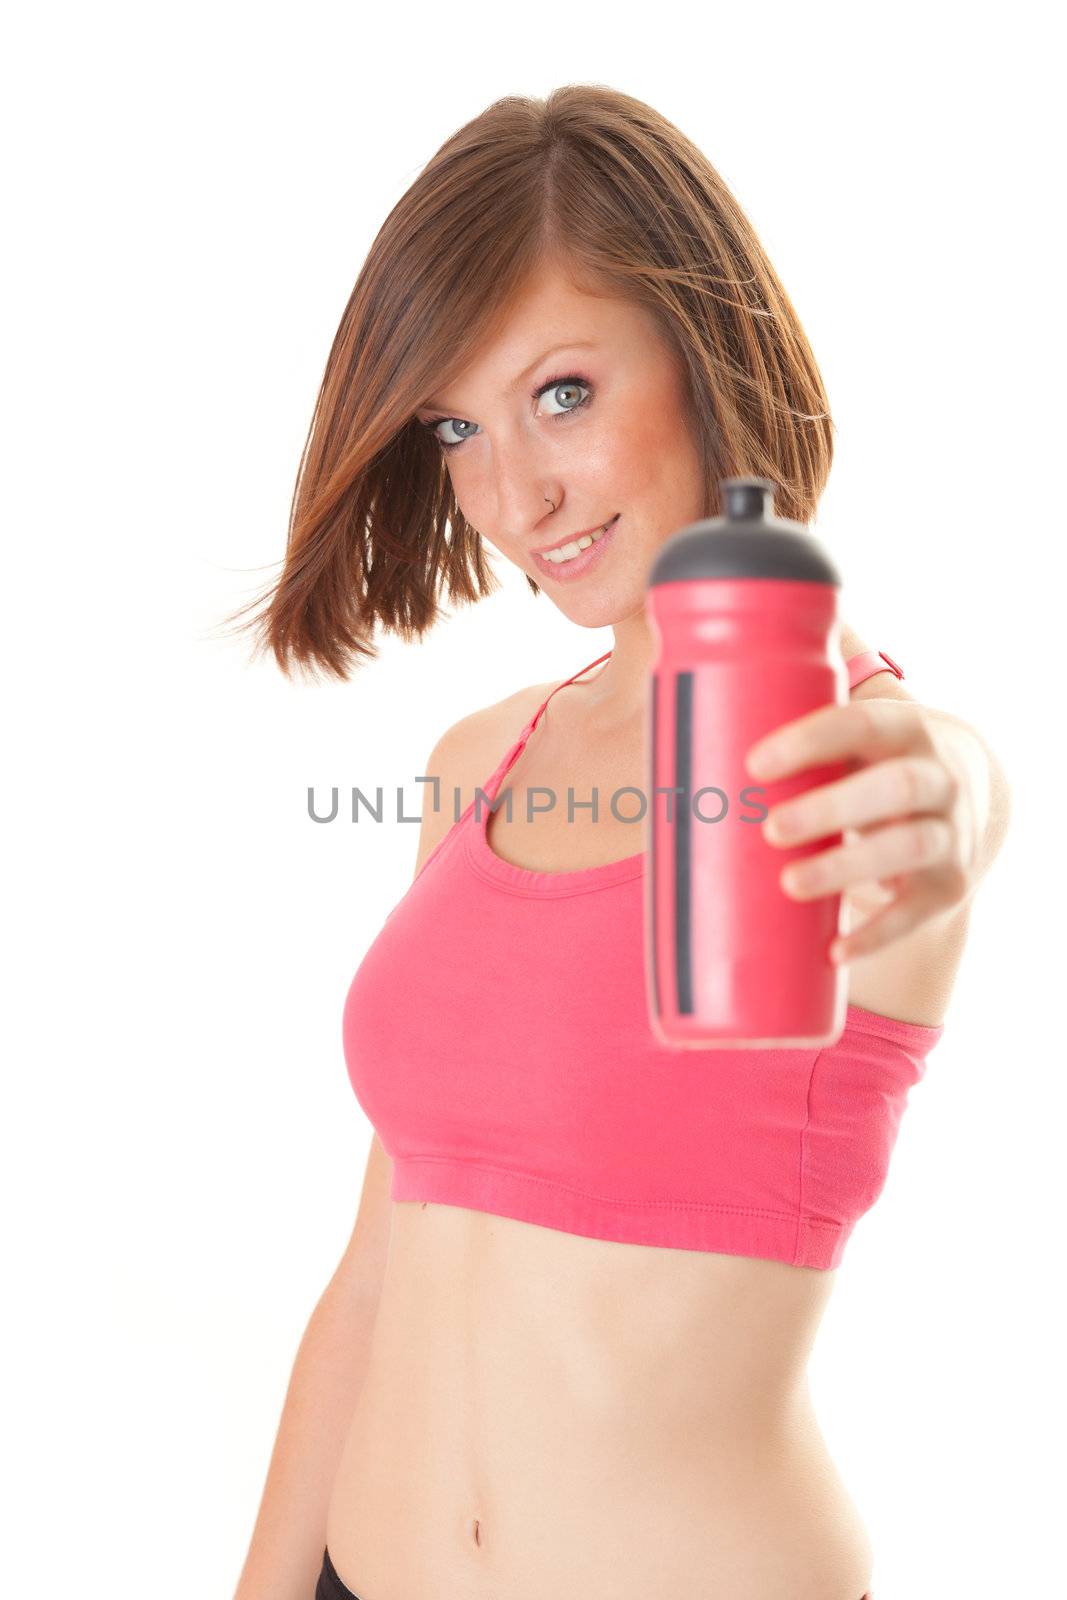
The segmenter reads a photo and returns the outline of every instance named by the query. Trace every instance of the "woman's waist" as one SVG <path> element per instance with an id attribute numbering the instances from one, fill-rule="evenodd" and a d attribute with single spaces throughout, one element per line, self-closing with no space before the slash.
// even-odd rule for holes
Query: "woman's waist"
<path id="1" fill-rule="evenodd" d="M 789 1593 L 854 1600 L 868 1581 L 870 1548 L 866 1530 L 833 1465 L 811 1408 L 805 1358 L 829 1290 L 829 1276 L 768 1263 L 628 1247 L 570 1236 L 488 1215 L 412 1202 L 397 1205 L 368 1368 L 338 1471 L 328 1519 L 330 1546 L 369 1593 L 403 1593 L 415 1600 L 450 1591 L 523 1600 L 547 1592 L 700 1592 L 754 1600 Z"/>
<path id="2" fill-rule="evenodd" d="M 805 1413 L 807 1360 L 836 1274 L 777 1262 L 592 1239 L 463 1208 L 395 1202 L 389 1257 L 378 1313 L 375 1351 L 384 1384 L 418 1395 L 420 1404 L 446 1403 L 487 1425 L 520 1401 L 535 1410 L 556 1401 L 590 1436 L 643 1434 L 653 1443 L 658 1428 L 703 1430 L 709 1439 L 780 1432 Z"/>
<path id="3" fill-rule="evenodd" d="M 608 1342 L 596 1358 L 589 1348 L 582 1368 L 567 1349 L 564 1318 L 555 1345 L 546 1348 L 526 1329 L 485 1325 L 473 1331 L 444 1315 L 432 1328 L 395 1328 L 384 1306 L 377 1319 L 371 1356 L 357 1407 L 365 1440 L 389 1438 L 401 1452 L 410 1441 L 429 1475 L 466 1473 L 470 1482 L 505 1479 L 514 1485 L 527 1470 L 533 1479 L 551 1471 L 562 1452 L 583 1471 L 608 1460 L 639 1489 L 648 1472 L 668 1468 L 711 1491 L 736 1492 L 749 1483 L 767 1485 L 769 1474 L 782 1469 L 791 1482 L 798 1471 L 827 1470 L 828 1460 L 804 1375 L 784 1374 L 776 1363 L 730 1363 L 710 1344 L 699 1354 L 612 1347 Z"/>
<path id="4" fill-rule="evenodd" d="M 629 1412 L 617 1411 L 610 1426 L 602 1411 L 569 1406 L 558 1390 L 528 1376 L 498 1405 L 476 1383 L 426 1387 L 425 1371 L 405 1384 L 405 1357 L 384 1348 L 368 1374 L 340 1463 L 330 1509 L 329 1540 L 369 1592 L 435 1595 L 450 1587 L 472 1595 L 567 1593 L 676 1593 L 679 1587 L 736 1600 L 769 1600 L 785 1592 L 849 1600 L 861 1594 L 869 1579 L 870 1543 L 864 1523 L 835 1469 L 809 1405 L 797 1404 L 770 1427 L 765 1418 L 750 1426 L 714 1424 L 706 1415 L 658 1417 L 648 1397 L 635 1396 Z M 426 1567 L 405 1566 L 414 1551 Z"/>

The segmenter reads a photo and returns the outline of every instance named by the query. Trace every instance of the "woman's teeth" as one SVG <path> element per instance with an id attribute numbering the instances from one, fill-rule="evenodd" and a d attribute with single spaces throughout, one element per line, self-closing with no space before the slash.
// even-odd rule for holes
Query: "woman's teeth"
<path id="1" fill-rule="evenodd" d="M 616 518 L 612 518 L 610 522 L 591 534 L 584 535 L 579 539 L 556 549 L 545 553 L 544 559 L 556 564 L 561 564 L 577 556 L 593 543 L 598 541 L 611 525 Z"/>

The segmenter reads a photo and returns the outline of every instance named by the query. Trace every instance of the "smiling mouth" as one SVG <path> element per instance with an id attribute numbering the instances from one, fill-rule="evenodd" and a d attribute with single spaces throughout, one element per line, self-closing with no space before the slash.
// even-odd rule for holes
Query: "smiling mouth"
<path id="1" fill-rule="evenodd" d="M 601 539 L 617 519 L 618 513 L 610 521 L 590 534 L 583 535 L 579 540 L 569 542 L 553 550 L 540 553 L 540 559 L 555 565 L 563 565 L 579 556 L 582 552 Z"/>

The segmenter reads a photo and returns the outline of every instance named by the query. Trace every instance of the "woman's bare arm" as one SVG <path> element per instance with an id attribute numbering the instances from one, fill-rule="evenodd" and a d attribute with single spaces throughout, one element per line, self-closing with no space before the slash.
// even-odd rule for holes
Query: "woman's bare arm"
<path id="1" fill-rule="evenodd" d="M 311 1600 L 321 1568 L 329 1499 L 347 1432 L 366 1373 L 388 1247 L 391 1160 L 373 1135 L 357 1221 L 346 1252 L 310 1316 L 295 1358 L 251 1542 L 233 1600 Z"/>

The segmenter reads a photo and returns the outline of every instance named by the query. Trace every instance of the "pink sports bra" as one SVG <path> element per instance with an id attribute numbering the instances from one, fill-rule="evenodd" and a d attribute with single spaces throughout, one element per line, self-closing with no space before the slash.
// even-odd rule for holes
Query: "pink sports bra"
<path id="1" fill-rule="evenodd" d="M 551 874 L 511 864 L 495 854 L 486 837 L 489 806 L 549 701 L 550 693 L 449 832 L 439 841 L 369 947 L 349 986 L 343 1012 L 343 1047 L 353 1091 L 393 1162 L 392 1199 L 452 1205 L 599 1239 L 779 1260 L 796 1266 L 836 1268 L 853 1227 L 881 1193 L 907 1097 L 944 1029 L 895 1020 L 850 1004 L 840 1040 L 824 1049 L 676 1051 L 656 1043 L 648 1023 L 643 971 L 643 850 L 611 864 Z M 876 671 L 902 670 L 883 653 L 867 652 L 849 661 L 851 688 Z M 552 695 L 609 657 L 610 651 L 554 688 Z"/>

